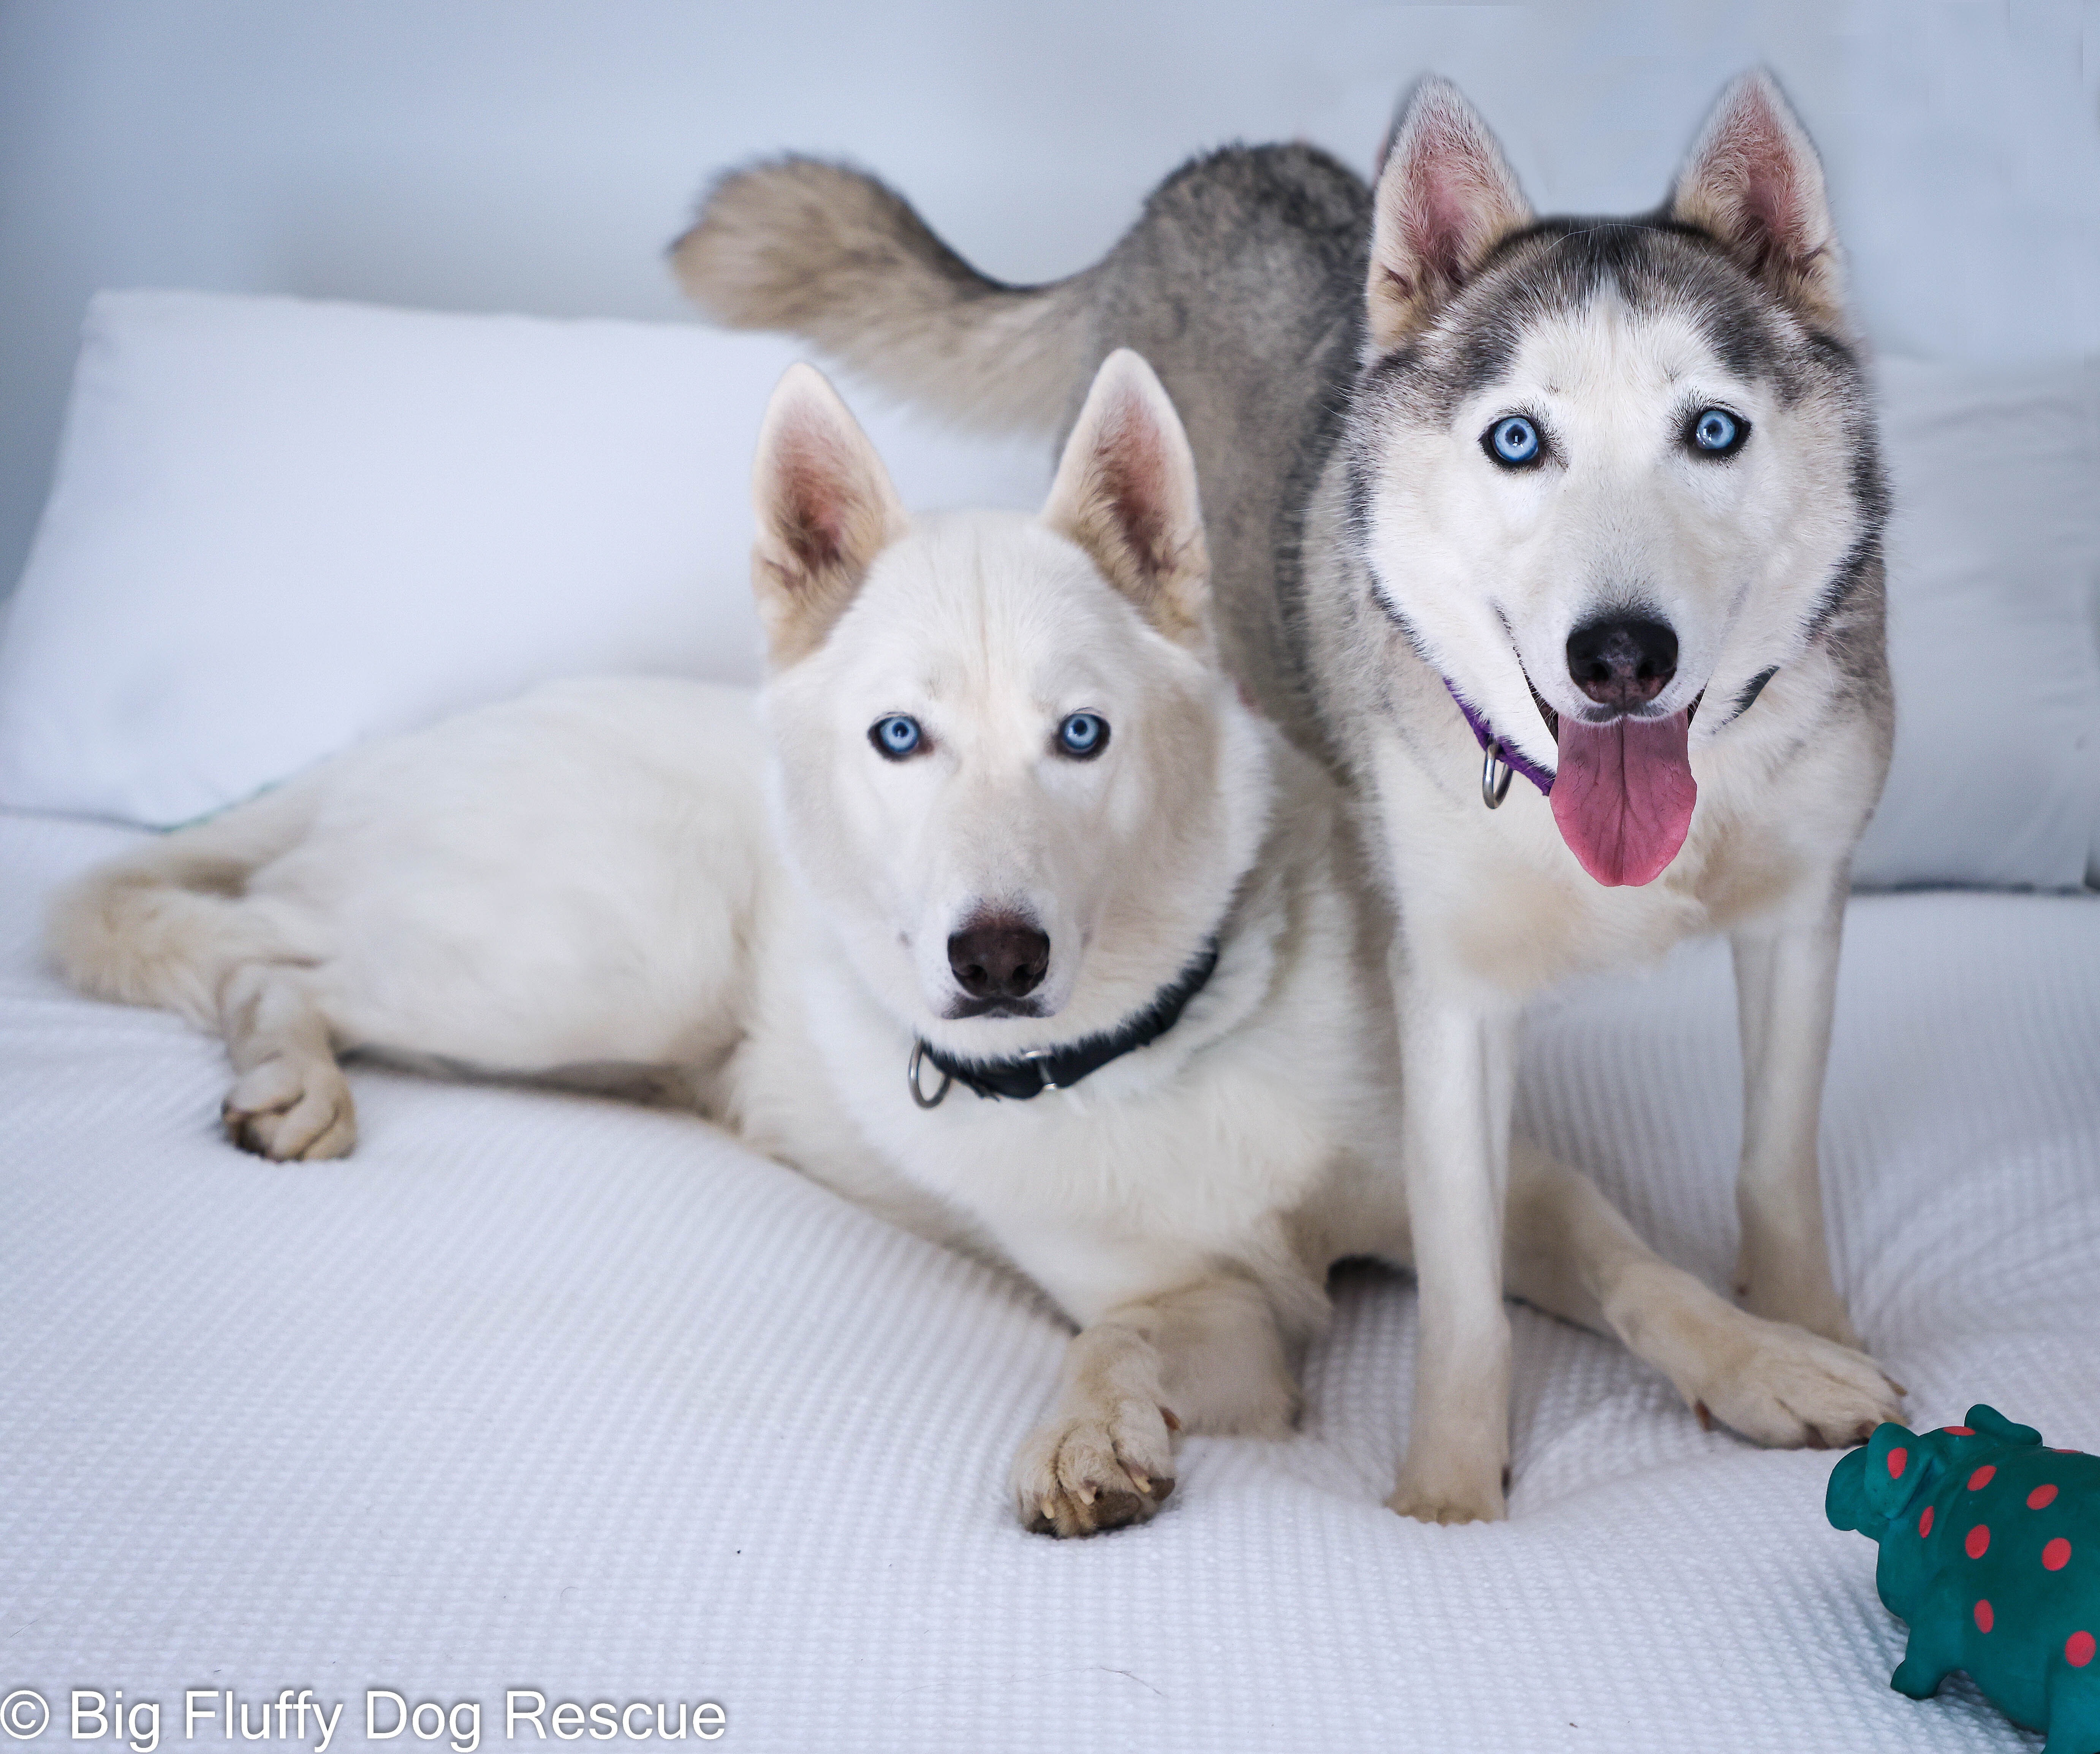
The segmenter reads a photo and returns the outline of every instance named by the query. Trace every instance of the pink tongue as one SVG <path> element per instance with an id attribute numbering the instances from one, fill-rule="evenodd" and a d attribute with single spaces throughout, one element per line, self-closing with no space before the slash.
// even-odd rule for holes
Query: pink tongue
<path id="1" fill-rule="evenodd" d="M 1587 726 L 1564 717 L 1560 725 L 1558 764 L 1550 797 L 1554 816 L 1566 843 L 1593 879 L 1607 886 L 1646 885 L 1661 873 L 1676 855 L 1688 833 L 1697 792 L 1688 758 L 1688 714 L 1656 721 L 1619 720 L 1607 726 Z"/>

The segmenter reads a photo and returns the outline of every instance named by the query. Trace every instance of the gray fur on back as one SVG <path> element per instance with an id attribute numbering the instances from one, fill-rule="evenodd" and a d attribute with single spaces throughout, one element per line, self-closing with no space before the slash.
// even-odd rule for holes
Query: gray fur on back
<path id="1" fill-rule="evenodd" d="M 1181 413 L 1198 466 L 1225 654 L 1265 707 L 1303 744 L 1330 753 L 1309 688 L 1303 630 L 1295 612 L 1308 513 L 1321 472 L 1340 436 L 1357 364 L 1370 219 L 1370 192 L 1361 179 L 1326 155 L 1304 146 L 1227 148 L 1190 162 L 1154 192 L 1137 224 L 1095 271 L 1096 354 L 1128 345 L 1149 360 Z"/>

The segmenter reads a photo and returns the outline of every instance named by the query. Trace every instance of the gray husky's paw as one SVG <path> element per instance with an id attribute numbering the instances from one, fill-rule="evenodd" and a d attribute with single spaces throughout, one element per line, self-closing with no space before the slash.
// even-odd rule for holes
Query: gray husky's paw
<path id="1" fill-rule="evenodd" d="M 1877 1424 L 1901 1417 L 1903 1393 L 1868 1356 L 1798 1327 L 1735 1312 L 1738 1319 L 1723 1341 L 1707 1347 L 1701 1381 L 1679 1386 L 1703 1420 L 1710 1415 L 1754 1442 L 1772 1447 L 1843 1448 L 1866 1442 Z"/>

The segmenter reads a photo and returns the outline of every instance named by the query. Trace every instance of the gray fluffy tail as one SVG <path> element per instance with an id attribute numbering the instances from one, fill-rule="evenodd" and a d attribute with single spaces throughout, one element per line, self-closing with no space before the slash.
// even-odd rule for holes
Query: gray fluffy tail
<path id="1" fill-rule="evenodd" d="M 1097 358 L 1083 275 L 1039 288 L 1008 286 L 986 278 L 940 241 L 902 197 L 867 174 L 817 159 L 790 157 L 725 175 L 707 194 L 694 226 L 672 247 L 673 265 L 686 293 L 706 316 L 726 327 L 789 332 L 884 388 L 955 421 L 984 429 L 1058 431 L 1070 418 Z"/>
<path id="2" fill-rule="evenodd" d="M 313 790 L 296 784 L 244 804 L 199 825 L 179 830 L 89 872 L 57 895 L 46 925 L 46 947 L 60 972 L 77 987 L 95 996 L 175 1010 L 208 1029 L 218 1027 L 218 994 L 227 974 L 245 962 L 298 959 L 302 953 L 286 921 L 268 905 L 244 895 L 251 874 L 297 843 L 311 818 Z"/>

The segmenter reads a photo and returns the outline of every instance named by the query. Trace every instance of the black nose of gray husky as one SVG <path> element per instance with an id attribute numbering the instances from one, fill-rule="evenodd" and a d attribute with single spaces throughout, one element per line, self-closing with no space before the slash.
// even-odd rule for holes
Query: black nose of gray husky
<path id="1" fill-rule="evenodd" d="M 1050 944 L 1048 936 L 1023 918 L 1008 914 L 986 914 L 973 919 L 948 939 L 948 960 L 959 985 L 974 999 L 993 1001 L 1017 999 L 1030 992 L 1043 978 L 1049 961 Z"/>
<path id="2" fill-rule="evenodd" d="M 1575 683 L 1592 701 L 1623 711 L 1646 705 L 1661 691 L 1675 674 L 1679 647 L 1674 631 L 1665 624 L 1647 619 L 1623 617 L 1590 623 L 1576 630 L 1567 640 L 1568 670 Z"/>

